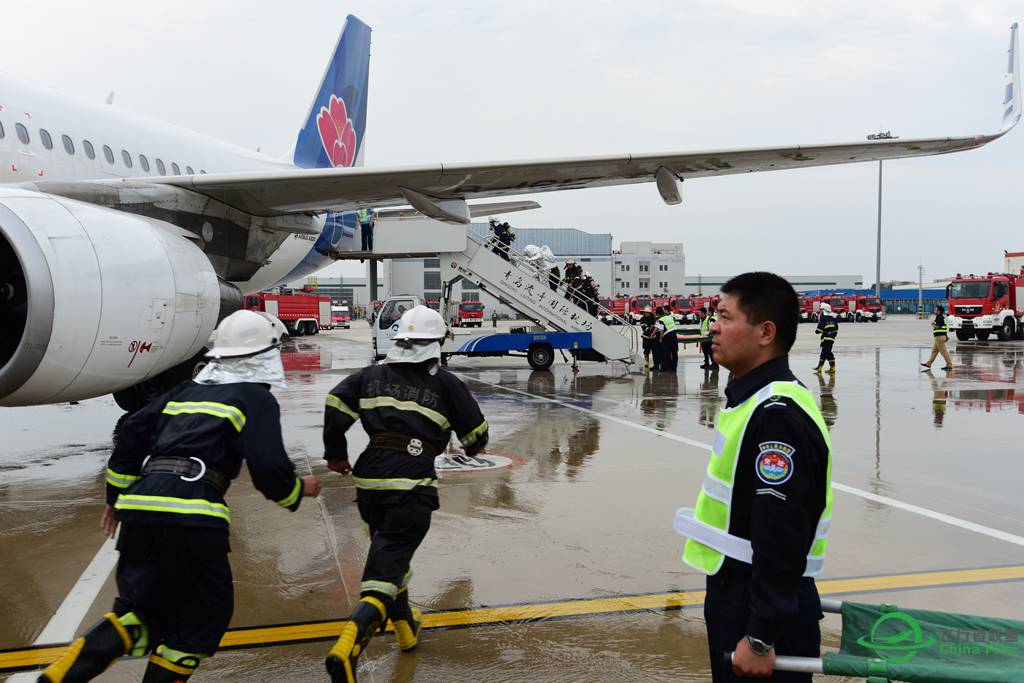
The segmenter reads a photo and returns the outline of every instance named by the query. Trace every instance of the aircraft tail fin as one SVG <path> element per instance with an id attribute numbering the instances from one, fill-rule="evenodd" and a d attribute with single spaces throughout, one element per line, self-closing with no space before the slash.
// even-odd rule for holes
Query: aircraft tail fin
<path id="1" fill-rule="evenodd" d="M 294 165 L 304 168 L 326 168 L 362 165 L 367 108 L 371 28 L 353 15 L 349 15 L 342 30 L 340 38 L 302 128 L 298 133 L 293 159 Z"/>

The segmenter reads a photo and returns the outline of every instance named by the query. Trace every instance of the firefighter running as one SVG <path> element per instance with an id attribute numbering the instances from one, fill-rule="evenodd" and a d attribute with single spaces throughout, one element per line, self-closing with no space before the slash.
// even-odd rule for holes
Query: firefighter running
<path id="1" fill-rule="evenodd" d="M 101 528 L 111 539 L 123 522 L 117 546 L 120 556 L 116 572 L 118 594 L 112 610 L 66 650 L 62 657 L 45 669 L 38 680 L 50 683 L 76 683 L 97 677 L 121 656 L 150 656 L 143 683 L 168 683 L 188 680 L 203 659 L 214 655 L 234 612 L 232 574 L 228 559 L 230 512 L 223 496 L 245 461 L 256 488 L 282 508 L 295 512 L 303 496 L 317 496 L 321 486 L 314 476 L 298 477 L 283 445 L 278 404 L 268 388 L 285 384 L 278 346 L 280 339 L 271 322 L 252 311 L 237 311 L 223 320 L 215 332 L 209 363 L 194 381 L 184 382 L 131 416 L 122 424 L 106 472 L 106 505 L 101 518 Z"/>
<path id="2" fill-rule="evenodd" d="M 360 599 L 324 662 L 333 682 L 355 683 L 358 658 L 365 651 L 374 633 L 391 620 L 400 650 L 407 651 L 416 647 L 421 618 L 418 610 L 410 607 L 408 592 L 413 555 L 427 533 L 432 512 L 439 507 L 435 458 L 444 451 L 454 430 L 468 456 L 478 454 L 488 442 L 488 425 L 475 400 L 461 381 L 440 366 L 441 344 L 447 332 L 440 314 L 420 305 L 403 314 L 395 338 L 396 344 L 383 364 L 370 366 L 346 378 L 327 395 L 324 428 L 325 460 L 332 471 L 353 476 L 360 515 L 369 527 L 371 542 L 360 589 Z M 348 461 L 346 431 L 360 418 L 371 440 L 352 468 Z"/>

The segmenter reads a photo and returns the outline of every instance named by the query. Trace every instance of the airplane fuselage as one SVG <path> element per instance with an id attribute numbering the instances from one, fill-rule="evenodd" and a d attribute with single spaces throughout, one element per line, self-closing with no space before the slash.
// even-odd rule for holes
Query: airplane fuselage
<path id="1" fill-rule="evenodd" d="M 196 174 L 295 169 L 293 164 L 173 125 L 121 110 L 115 106 L 77 100 L 51 89 L 0 72 L 0 184 L 192 175 Z M 307 275 L 328 265 L 332 259 L 313 249 L 325 228 L 325 217 L 315 216 L 316 234 L 288 236 L 267 262 L 247 280 L 233 283 L 246 293 L 258 291 Z M 350 236 L 347 244 L 333 244 L 336 249 L 352 249 Z"/>

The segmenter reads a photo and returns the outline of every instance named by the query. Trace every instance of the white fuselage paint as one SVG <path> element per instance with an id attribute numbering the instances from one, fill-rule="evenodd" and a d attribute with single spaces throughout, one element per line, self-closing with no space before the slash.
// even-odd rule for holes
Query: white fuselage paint
<path id="1" fill-rule="evenodd" d="M 77 181 L 118 178 L 135 178 L 212 173 L 293 169 L 293 164 L 172 125 L 121 110 L 114 106 L 77 100 L 54 90 L 0 73 L 0 184 L 42 181 Z M 290 235 L 265 264 L 249 281 L 233 283 L 246 293 L 259 291 L 318 270 L 331 262 L 328 257 L 308 258 L 316 239 L 316 235 Z M 19 137 L 18 124 L 25 127 L 29 140 L 26 145 Z M 44 145 L 43 130 L 49 133 L 52 149 Z M 86 140 L 93 146 L 94 158 L 87 156 Z M 73 152 L 65 148 L 64 135 L 71 140 Z M 108 161 L 104 146 L 111 151 L 113 162 Z M 146 158 L 150 170 L 145 170 L 140 154 Z M 325 220 L 317 216 L 317 225 L 322 229 Z M 305 258 L 307 262 L 299 271 L 294 270 Z M 131 160 L 130 168 L 125 161 L 125 151 Z M 165 169 L 160 173 L 158 161 Z"/>

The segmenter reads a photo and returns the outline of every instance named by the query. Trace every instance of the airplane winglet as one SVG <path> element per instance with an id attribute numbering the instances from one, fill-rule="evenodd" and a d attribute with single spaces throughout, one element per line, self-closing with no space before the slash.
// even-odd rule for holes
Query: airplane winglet
<path id="1" fill-rule="evenodd" d="M 1018 23 L 1015 22 L 1011 27 L 1010 45 L 1008 52 L 1008 61 L 1003 109 L 1003 119 L 1000 134 L 1006 133 L 1016 125 L 1021 117 L 1021 100 L 1018 34 Z"/>

